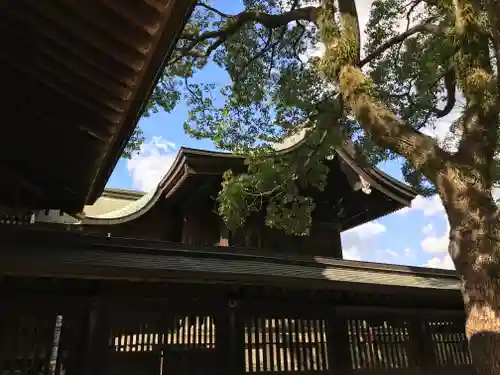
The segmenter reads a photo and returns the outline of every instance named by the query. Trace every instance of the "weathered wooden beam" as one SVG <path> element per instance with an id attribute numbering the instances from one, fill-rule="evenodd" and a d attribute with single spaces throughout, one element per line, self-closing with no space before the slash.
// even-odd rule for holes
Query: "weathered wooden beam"
<path id="1" fill-rule="evenodd" d="M 18 170 L 4 164 L 5 163 L 0 163 L 0 170 L 3 170 L 4 181 L 13 181 L 27 191 L 31 193 L 35 196 L 43 200 L 48 200 L 48 195 L 44 189 L 40 185 L 35 183 L 31 180 L 24 176 L 19 173 Z"/>

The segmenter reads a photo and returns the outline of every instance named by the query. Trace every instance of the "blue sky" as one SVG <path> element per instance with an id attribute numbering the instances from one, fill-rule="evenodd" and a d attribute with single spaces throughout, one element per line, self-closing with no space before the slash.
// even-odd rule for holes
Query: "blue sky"
<path id="1" fill-rule="evenodd" d="M 448 227 L 441 203 L 436 197 L 425 199 L 418 197 L 412 204 L 411 209 L 405 209 L 354 229 L 343 233 L 342 239 L 345 258 L 394 264 L 451 268 L 452 264 L 446 252 Z M 146 140 L 139 153 L 130 160 L 120 160 L 117 165 L 108 183 L 108 187 L 143 190 L 154 188 L 159 179 L 166 173 L 180 146 L 204 149 L 214 149 L 208 140 L 200 141 L 189 138 L 184 132 L 183 124 L 187 117 L 187 107 L 182 101 L 171 114 L 159 113 L 141 120 L 139 125 L 144 132 Z M 196 75 L 196 80 L 203 82 L 216 82 L 223 83 L 227 79 L 225 74 L 212 64 Z M 240 10 L 240 1 L 232 0 L 216 0 L 211 3 L 226 12 L 233 13 Z M 386 162 L 380 167 L 395 178 L 401 179 L 400 166 L 395 162 Z M 366 22 L 370 0 L 357 0 L 358 10 L 362 23 Z"/>

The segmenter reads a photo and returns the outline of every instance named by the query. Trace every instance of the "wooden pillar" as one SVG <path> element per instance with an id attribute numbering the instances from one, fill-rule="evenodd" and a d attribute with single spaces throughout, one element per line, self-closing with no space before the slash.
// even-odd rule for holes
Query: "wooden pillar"
<path id="1" fill-rule="evenodd" d="M 433 341 L 427 325 L 426 320 L 418 317 L 414 317 L 409 320 L 410 354 L 410 365 L 414 365 L 418 369 L 421 374 L 427 374 L 436 368 L 436 357 L 434 352 Z"/>
<path id="2" fill-rule="evenodd" d="M 96 332 L 96 327 L 98 316 L 98 306 L 96 302 L 97 301 L 93 301 L 90 306 L 85 322 L 86 326 L 86 335 L 84 338 L 83 348 L 83 352 L 84 362 L 82 367 L 83 369 L 82 374 L 91 374 L 93 370 L 92 367 L 93 356 L 92 349 L 94 343 L 94 339 Z"/>
<path id="3" fill-rule="evenodd" d="M 332 257 L 338 259 L 343 259 L 342 245 L 341 240 L 341 233 L 340 226 L 339 224 L 335 224 L 334 223 L 333 228 L 331 235 L 331 241 Z"/>
<path id="4" fill-rule="evenodd" d="M 83 375 L 88 373 L 86 368 L 89 352 L 88 338 L 89 330 L 89 322 L 88 318 L 91 305 L 90 303 L 85 303 L 81 305 L 81 309 L 74 309 L 66 310 L 61 312 L 61 321 L 60 334 L 58 342 L 58 351 L 56 368 L 54 373 L 59 374 L 64 367 L 64 372 L 70 375 Z M 58 323 L 56 320 L 56 327 L 56 331 Z M 65 352 L 68 354 L 63 356 Z"/>
<path id="5" fill-rule="evenodd" d="M 245 370 L 244 353 L 244 328 L 238 312 L 237 303 L 233 301 L 229 301 L 227 308 L 216 316 L 216 338 L 217 374 L 224 375 L 233 375 L 244 374 Z"/>
<path id="6" fill-rule="evenodd" d="M 353 371 L 349 340 L 348 319 L 337 311 L 335 311 L 330 317 L 327 322 L 327 342 L 328 348 L 329 370 L 330 374 L 336 374 L 343 375 L 352 373 Z"/>
<path id="7" fill-rule="evenodd" d="M 211 211 L 211 209 L 201 205 L 198 210 L 193 210 L 185 211 L 184 214 L 182 234 L 182 242 L 186 244 L 195 245 L 208 245 L 212 246 L 218 243 L 220 239 L 220 228 L 219 223 L 220 219 Z"/>
<path id="8" fill-rule="evenodd" d="M 311 255 L 315 255 L 335 258 L 338 259 L 342 259 L 342 249 L 340 231 L 337 224 L 323 222 L 313 221 L 310 234 L 304 241 L 304 250 L 308 252 Z"/>
<path id="9" fill-rule="evenodd" d="M 2 308 L 0 311 L 0 373 L 3 373 L 5 364 L 5 360 L 6 360 L 9 342 L 9 332 L 8 327 L 10 323 L 8 317 L 9 319 L 9 306 L 4 302 L 1 293 L 0 295 L 0 301 Z"/>
<path id="10" fill-rule="evenodd" d="M 103 375 L 107 373 L 107 357 L 109 349 L 108 346 L 108 331 L 107 316 L 101 299 L 94 301 L 94 302 L 88 316 L 88 331 L 86 353 L 86 357 L 84 367 L 86 375 Z"/>

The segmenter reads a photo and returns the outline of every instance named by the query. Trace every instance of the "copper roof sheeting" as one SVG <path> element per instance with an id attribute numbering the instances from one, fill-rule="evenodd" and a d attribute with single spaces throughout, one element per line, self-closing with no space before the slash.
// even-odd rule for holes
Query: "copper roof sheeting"
<path id="1" fill-rule="evenodd" d="M 415 290 L 430 290 L 455 291 L 458 295 L 460 288 L 460 281 L 455 272 L 414 267 L 396 266 L 334 259 L 323 257 L 278 254 L 264 251 L 235 248 L 211 247 L 196 247 L 166 242 L 84 235 L 79 235 L 72 233 L 54 233 L 35 230 L 31 231 L 11 230 L 3 236 L 4 240 L 0 245 L 0 274 L 19 273 L 42 276 L 46 275 L 151 279 L 179 279 L 225 281 L 248 283 L 259 283 L 272 281 L 274 285 L 299 285 L 304 282 L 319 288 L 350 289 L 354 287 L 369 288 L 374 286 L 381 287 L 411 288 Z M 25 260 L 30 259 L 29 265 Z"/>
<path id="2" fill-rule="evenodd" d="M 191 0 L 45 0 L 20 0 L 3 2 L 0 6 L 0 40 L 2 47 L 0 54 L 0 76 L 2 83 L 2 112 L 11 114 L 12 119 L 4 123 L 3 134 L 6 146 L 0 152 L 0 169 L 4 178 L 0 191 L 9 204 L 78 210 L 86 203 L 91 203 L 99 196 L 137 122 L 140 111 L 154 85 L 166 58 L 170 54 L 194 4 Z"/>

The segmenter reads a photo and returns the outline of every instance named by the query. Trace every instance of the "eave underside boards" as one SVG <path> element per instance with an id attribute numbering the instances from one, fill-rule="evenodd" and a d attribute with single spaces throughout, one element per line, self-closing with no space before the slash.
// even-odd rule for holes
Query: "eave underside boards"
<path id="1" fill-rule="evenodd" d="M 395 292 L 400 291 L 441 292 L 459 291 L 460 286 L 458 278 L 452 272 L 440 272 L 404 267 L 377 265 L 315 257 L 275 254 L 271 252 L 233 248 L 186 246 L 174 243 L 77 235 L 69 233 L 7 229 L 0 247 L 0 272 L 5 275 L 76 276 L 87 278 L 109 277 L 139 279 L 179 279 L 195 281 L 234 282 L 257 284 L 302 285 L 306 284 L 311 287 L 339 289 L 377 289 Z"/>
<path id="2" fill-rule="evenodd" d="M 330 166 L 330 173 L 328 177 L 328 183 L 324 191 L 312 193 L 317 205 L 315 212 L 316 219 L 323 222 L 334 222 L 339 219 L 340 229 L 343 231 L 365 223 L 395 211 L 404 206 L 401 202 L 386 194 L 385 191 L 394 192 L 386 185 L 378 185 L 370 188 L 370 194 L 365 193 L 360 187 L 361 181 L 354 171 L 350 170 L 350 176 L 345 175 L 348 167 L 341 167 L 339 158 L 335 158 L 334 160 L 329 162 Z M 380 186 L 384 191 L 378 190 Z"/>
<path id="3" fill-rule="evenodd" d="M 328 184 L 324 192 L 317 191 L 304 192 L 313 196 L 317 205 L 314 215 L 315 219 L 322 222 L 339 223 L 341 230 L 346 230 L 386 215 L 405 206 L 374 187 L 369 195 L 360 190 L 355 190 L 340 167 L 337 159 L 330 163 L 331 172 L 328 177 Z M 196 194 L 197 199 L 216 198 L 221 188 L 222 173 L 231 168 L 235 173 L 243 171 L 243 159 L 227 156 L 222 157 L 212 156 L 207 152 L 207 156 L 198 155 L 194 157 L 187 157 L 187 163 L 189 176 L 172 190 L 164 192 L 171 205 L 176 205 L 184 197 L 191 196 L 193 201 Z"/>
<path id="4" fill-rule="evenodd" d="M 3 176 L 8 175 L 9 184 L 1 183 L 0 192 L 8 204 L 20 204 L 43 208 L 81 209 L 86 200 L 90 202 L 100 194 L 135 124 L 142 105 L 146 99 L 164 59 L 170 52 L 192 2 L 185 0 L 149 0 L 129 2 L 114 0 L 57 0 L 49 1 L 22 0 L 3 2 L 0 6 L 0 28 L 1 32 L 0 73 L 3 95 L 1 108 L 4 115 L 3 138 L 8 140 L 0 152 L 0 170 Z M 16 186 L 20 193 L 18 197 L 12 196 Z M 19 145 L 21 141 L 23 158 L 19 156 Z M 5 117 L 6 112 L 12 114 L 12 118 Z"/>

